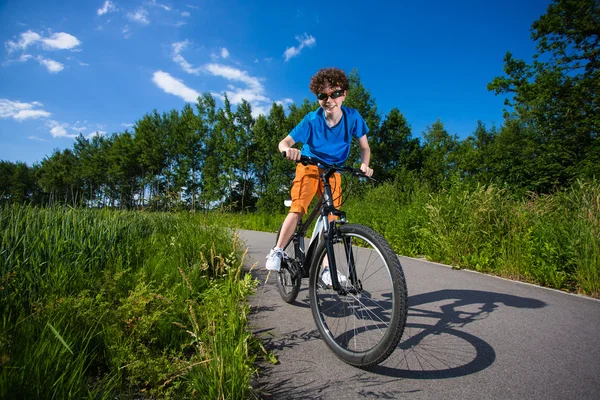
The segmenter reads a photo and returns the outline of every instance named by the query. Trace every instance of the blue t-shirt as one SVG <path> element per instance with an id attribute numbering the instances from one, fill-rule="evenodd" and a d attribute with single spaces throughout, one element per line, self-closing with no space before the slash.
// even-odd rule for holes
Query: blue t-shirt
<path id="1" fill-rule="evenodd" d="M 301 154 L 307 156 L 316 158 L 328 164 L 337 165 L 343 164 L 349 156 L 351 142 L 353 137 L 358 139 L 365 135 L 369 130 L 364 120 L 356 110 L 348 107 L 342 106 L 343 115 L 339 123 L 332 127 L 328 127 L 324 114 L 324 110 L 320 108 L 306 115 L 302 121 L 293 129 L 290 135 L 295 142 L 303 143 Z"/>

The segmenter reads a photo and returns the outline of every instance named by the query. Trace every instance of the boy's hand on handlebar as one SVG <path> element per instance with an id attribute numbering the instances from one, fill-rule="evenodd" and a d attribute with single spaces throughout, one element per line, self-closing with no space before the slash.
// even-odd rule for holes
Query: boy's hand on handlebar
<path id="1" fill-rule="evenodd" d="M 369 168 L 366 164 L 362 163 L 360 169 L 367 177 L 371 177 L 373 174 L 373 169 Z"/>
<path id="2" fill-rule="evenodd" d="M 289 148 L 284 151 L 286 159 L 293 161 L 297 161 L 300 160 L 300 150 L 293 148 Z"/>

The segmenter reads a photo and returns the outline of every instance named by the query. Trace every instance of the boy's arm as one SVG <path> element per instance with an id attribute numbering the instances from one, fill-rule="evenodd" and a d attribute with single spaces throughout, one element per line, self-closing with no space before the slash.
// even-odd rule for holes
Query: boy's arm
<path id="1" fill-rule="evenodd" d="M 367 135 L 364 135 L 358 139 L 358 142 L 360 150 L 361 167 L 360 168 L 363 173 L 369 177 L 373 175 L 373 169 L 369 168 L 370 158 L 370 147 L 368 142 Z"/>
<path id="2" fill-rule="evenodd" d="M 294 140 L 289 134 L 279 143 L 278 148 L 280 152 L 286 152 L 286 158 L 290 160 L 296 161 L 300 160 L 300 150 L 291 147 L 295 144 Z"/>

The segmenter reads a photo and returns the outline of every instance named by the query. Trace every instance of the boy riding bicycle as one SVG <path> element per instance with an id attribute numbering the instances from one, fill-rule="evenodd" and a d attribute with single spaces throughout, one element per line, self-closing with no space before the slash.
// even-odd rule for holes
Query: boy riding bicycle
<path id="1" fill-rule="evenodd" d="M 278 145 L 279 151 L 284 152 L 289 160 L 298 161 L 302 155 L 318 159 L 330 165 L 342 165 L 349 156 L 352 137 L 357 138 L 360 150 L 361 170 L 368 176 L 372 176 L 373 170 L 369 168 L 370 152 L 367 136 L 369 130 L 364 120 L 356 110 L 341 105 L 347 96 L 348 78 L 342 70 L 335 68 L 323 68 L 312 77 L 309 85 L 310 91 L 317 96 L 320 108 L 308 114 L 304 118 Z M 291 238 L 298 222 L 306 212 L 315 194 L 322 195 L 323 190 L 317 166 L 298 164 L 291 191 L 292 204 L 289 213 L 283 223 L 277 243 L 267 256 L 266 267 L 269 270 L 279 271 L 283 253 L 282 247 Z M 341 204 L 341 175 L 337 173 L 330 179 L 335 207 L 339 208 Z M 331 280 L 327 267 L 322 276 L 323 282 L 330 284 Z M 296 143 L 304 143 L 301 151 L 292 147 Z M 345 280 L 344 276 L 339 276 L 339 280 Z"/>

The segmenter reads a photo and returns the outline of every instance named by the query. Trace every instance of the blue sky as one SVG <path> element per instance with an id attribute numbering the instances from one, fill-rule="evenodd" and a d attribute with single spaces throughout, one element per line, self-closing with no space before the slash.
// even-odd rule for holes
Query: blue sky
<path id="1" fill-rule="evenodd" d="M 71 148 L 75 136 L 122 132 L 148 112 L 178 110 L 204 92 L 213 93 L 217 99 L 225 92 L 235 105 L 244 97 L 252 104 L 255 114 L 268 111 L 273 102 L 298 103 L 312 96 L 308 89 L 308 80 L 321 67 L 334 66 L 350 71 L 357 68 L 364 86 L 369 89 L 382 116 L 395 106 L 406 116 L 415 138 L 439 118 L 449 132 L 463 138 L 473 133 L 478 119 L 488 126 L 502 124 L 503 99 L 486 90 L 486 85 L 496 76 L 502 75 L 503 57 L 508 50 L 517 57 L 530 60 L 536 46 L 530 39 L 530 25 L 546 11 L 551 0 L 483 0 L 355 1 L 333 2 L 312 1 L 192 0 L 175 1 L 157 0 L 64 0 L 57 2 L 34 0 L 0 0 L 0 39 L 3 44 L 0 68 L 0 160 L 33 164 L 57 149 Z"/>

